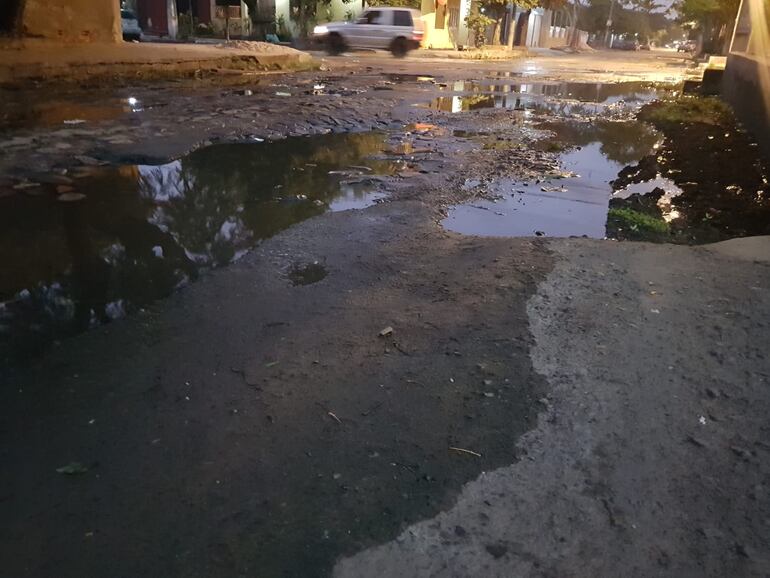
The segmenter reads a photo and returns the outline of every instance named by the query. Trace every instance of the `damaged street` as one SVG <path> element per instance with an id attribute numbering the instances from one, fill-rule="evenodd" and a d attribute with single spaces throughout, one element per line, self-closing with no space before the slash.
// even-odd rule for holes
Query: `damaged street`
<path id="1" fill-rule="evenodd" d="M 751 131 L 720 99 L 686 92 L 693 64 L 675 51 L 568 53 L 544 50 L 516 59 L 478 61 L 415 55 L 404 60 L 361 52 L 333 58 L 315 52 L 316 64 L 297 71 L 250 72 L 137 82 L 79 77 L 67 83 L 5 83 L 0 90 L 0 459 L 0 576 L 221 577 L 764 576 L 770 573 L 770 357 L 770 195 L 766 157 Z"/>

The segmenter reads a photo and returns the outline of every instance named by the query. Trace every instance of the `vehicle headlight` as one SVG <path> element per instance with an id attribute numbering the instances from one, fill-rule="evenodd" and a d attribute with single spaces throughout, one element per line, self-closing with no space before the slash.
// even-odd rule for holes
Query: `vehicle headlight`
<path id="1" fill-rule="evenodd" d="M 313 31 L 314 35 L 323 35 L 328 33 L 328 27 L 323 25 L 318 25 L 320 26 L 315 26 Z"/>

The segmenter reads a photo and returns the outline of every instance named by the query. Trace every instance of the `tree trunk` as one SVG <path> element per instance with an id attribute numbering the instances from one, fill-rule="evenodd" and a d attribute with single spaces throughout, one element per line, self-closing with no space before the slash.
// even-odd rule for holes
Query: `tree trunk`
<path id="1" fill-rule="evenodd" d="M 515 13 L 516 9 L 514 5 L 513 9 L 510 13 L 510 20 L 508 24 L 507 30 L 506 45 L 509 49 L 513 49 L 514 41 L 516 24 L 516 20 Z"/>
<path id="2" fill-rule="evenodd" d="M 580 37 L 578 27 L 578 5 L 576 2 L 572 5 L 572 8 L 569 13 L 570 17 L 570 29 L 568 46 L 577 49 L 579 46 L 579 39 Z"/>

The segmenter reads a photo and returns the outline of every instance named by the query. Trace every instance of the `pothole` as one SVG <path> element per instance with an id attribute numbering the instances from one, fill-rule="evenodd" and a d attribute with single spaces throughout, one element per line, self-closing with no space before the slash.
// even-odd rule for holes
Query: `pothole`
<path id="1" fill-rule="evenodd" d="M 317 262 L 302 264 L 294 264 L 287 275 L 293 286 L 301 286 L 313 284 L 321 281 L 327 276 L 328 272 L 324 266 Z"/>

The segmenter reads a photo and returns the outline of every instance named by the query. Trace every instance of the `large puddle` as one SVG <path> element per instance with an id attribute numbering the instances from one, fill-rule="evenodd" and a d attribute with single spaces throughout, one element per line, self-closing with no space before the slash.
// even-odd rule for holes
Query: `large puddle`
<path id="1" fill-rule="evenodd" d="M 456 94 L 438 97 L 423 106 L 431 109 L 454 113 L 493 108 L 520 110 L 556 114 L 560 116 L 616 116 L 634 109 L 661 96 L 665 90 L 650 83 L 638 82 L 627 82 L 611 84 L 581 83 L 538 83 L 502 82 L 498 79 L 459 81 L 447 83 L 444 89 Z"/>
<path id="2" fill-rule="evenodd" d="M 72 177 L 51 177 L 0 199 L 0 261 L 4 270 L 0 280 L 0 352 L 2 358 L 32 352 L 56 339 L 124 315 L 142 307 L 196 278 L 202 270 L 232 263 L 260 241 L 302 220 L 324 212 L 368 207 L 384 195 L 378 191 L 378 175 L 392 174 L 398 166 L 377 156 L 384 150 L 385 135 L 376 133 L 289 138 L 275 143 L 215 145 L 165 165 L 85 169 Z"/>
<path id="3" fill-rule="evenodd" d="M 532 115 L 522 117 L 533 127 L 553 133 L 553 137 L 544 139 L 539 145 L 546 150 L 565 150 L 557 155 L 559 170 L 536 181 L 516 181 L 509 179 L 497 179 L 486 185 L 483 199 L 452 208 L 443 223 L 446 228 L 461 233 L 482 236 L 578 236 L 605 238 L 610 199 L 648 193 L 657 188 L 662 191 L 661 204 L 668 202 L 668 216 L 673 219 L 678 215 L 670 209 L 670 199 L 680 192 L 672 181 L 660 175 L 622 190 L 612 185 L 621 170 L 654 152 L 663 138 L 648 125 L 632 120 L 635 112 L 644 104 L 673 92 L 672 87 L 657 87 L 651 83 L 629 82 L 610 84 L 568 83 L 531 83 L 503 82 L 493 79 L 455 83 L 447 87 L 462 94 L 437 98 L 429 106 L 449 113 L 490 107 L 530 111 Z"/>
<path id="4" fill-rule="evenodd" d="M 64 98 L 45 100 L 22 98 L 27 95 L 19 95 L 0 90 L 0 99 L 5 99 L 4 105 L 0 111 L 0 131 L 42 127 L 48 128 L 89 126 L 96 123 L 113 120 L 143 112 L 147 104 L 134 96 L 101 98 L 97 101 L 89 102 L 74 98 Z"/>
<path id="5" fill-rule="evenodd" d="M 546 141 L 570 148 L 559 156 L 560 174 L 537 182 L 520 182 L 504 179 L 494 181 L 485 192 L 492 200 L 481 200 L 451 209 L 443 225 L 456 232 L 483 236 L 584 236 L 604 239 L 610 199 L 614 196 L 612 182 L 624 167 L 639 160 L 653 151 L 659 145 L 660 137 L 652 128 L 642 123 L 605 121 L 589 122 L 570 122 L 541 124 L 537 127 L 553 131 L 556 137 Z M 666 179 L 660 179 L 635 184 L 633 191 L 618 191 L 619 196 L 641 191 L 648 192 L 659 186 L 675 189 L 675 185 Z"/>

